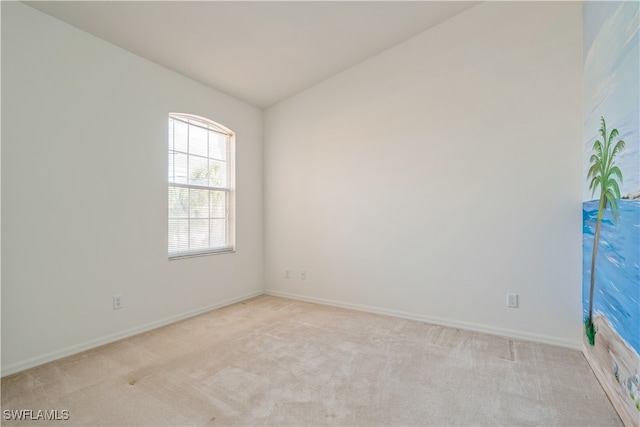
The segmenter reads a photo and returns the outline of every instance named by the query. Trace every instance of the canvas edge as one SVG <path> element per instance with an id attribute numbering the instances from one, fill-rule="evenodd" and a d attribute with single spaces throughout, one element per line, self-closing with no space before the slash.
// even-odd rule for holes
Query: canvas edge
<path id="1" fill-rule="evenodd" d="M 622 422 L 627 427 L 636 427 L 640 426 L 640 419 L 634 420 L 630 416 L 626 408 L 620 402 L 613 391 L 610 387 L 610 383 L 606 381 L 604 372 L 598 368 L 599 365 L 588 350 L 583 341 L 582 346 L 582 352 L 590 368 L 594 374 Z"/>

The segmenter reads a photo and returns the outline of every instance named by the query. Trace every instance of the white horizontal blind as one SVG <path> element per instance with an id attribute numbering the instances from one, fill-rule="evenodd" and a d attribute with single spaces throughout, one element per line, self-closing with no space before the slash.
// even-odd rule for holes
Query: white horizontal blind
<path id="1" fill-rule="evenodd" d="M 213 122 L 199 117 L 183 114 L 169 114 L 168 149 L 168 253 L 170 258 L 229 251 L 233 250 L 231 223 L 232 206 L 232 133 Z"/>

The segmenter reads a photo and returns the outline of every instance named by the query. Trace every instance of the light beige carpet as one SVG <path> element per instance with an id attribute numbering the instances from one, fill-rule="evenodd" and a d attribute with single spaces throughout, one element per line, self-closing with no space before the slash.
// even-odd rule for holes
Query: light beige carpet
<path id="1" fill-rule="evenodd" d="M 1 421 L 6 425 L 166 425 L 243 425 L 312 425 L 369 426 L 392 425 L 528 425 L 597 426 L 622 425 L 580 351 L 469 332 L 400 319 L 267 296 L 262 296 L 2 379 L 2 410 L 69 410 L 69 421 Z"/>

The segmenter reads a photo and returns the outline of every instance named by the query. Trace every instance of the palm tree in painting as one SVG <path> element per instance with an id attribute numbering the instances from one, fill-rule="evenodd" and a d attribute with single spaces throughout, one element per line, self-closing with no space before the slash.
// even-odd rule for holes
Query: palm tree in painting
<path id="1" fill-rule="evenodd" d="M 593 195 L 599 187 L 600 195 L 594 239 L 591 269 L 589 307 L 588 317 L 585 321 L 586 333 L 591 345 L 594 345 L 596 332 L 593 322 L 593 304 L 595 280 L 595 270 L 603 212 L 606 208 L 610 206 L 615 224 L 619 218 L 618 205 L 618 199 L 620 199 L 620 185 L 623 181 L 621 170 L 615 164 L 615 156 L 625 148 L 625 142 L 620 139 L 614 145 L 614 141 L 618 136 L 618 130 L 613 128 L 607 136 L 605 117 L 601 117 L 600 135 L 602 139 L 595 140 L 593 147 L 594 154 L 589 158 L 591 166 L 588 172 L 589 188 Z"/>

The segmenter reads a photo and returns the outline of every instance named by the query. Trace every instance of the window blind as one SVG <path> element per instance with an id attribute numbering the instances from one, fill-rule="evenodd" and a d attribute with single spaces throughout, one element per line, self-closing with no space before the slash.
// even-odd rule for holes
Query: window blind
<path id="1" fill-rule="evenodd" d="M 234 249 L 232 228 L 232 147 L 233 133 L 214 122 L 195 116 L 183 114 L 169 114 L 168 149 L 168 253 L 171 258 L 230 251 Z"/>

